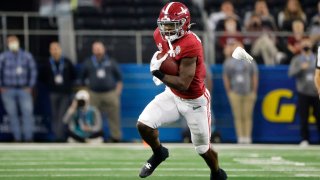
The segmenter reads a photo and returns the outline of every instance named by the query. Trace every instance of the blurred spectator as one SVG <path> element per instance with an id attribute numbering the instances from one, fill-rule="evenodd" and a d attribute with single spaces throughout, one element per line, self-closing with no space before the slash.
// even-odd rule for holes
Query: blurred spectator
<path id="1" fill-rule="evenodd" d="M 252 122 L 253 111 L 256 99 L 258 84 L 258 70 L 257 66 L 255 62 L 249 63 L 245 61 L 240 61 L 231 57 L 226 59 L 223 66 L 223 78 L 224 84 L 229 100 L 233 114 L 234 119 L 237 138 L 237 142 L 243 144 L 250 144 L 252 141 L 251 135 L 252 133 Z M 232 51 L 238 46 L 244 46 L 238 42 L 234 44 Z"/>
<path id="2" fill-rule="evenodd" d="M 78 10 L 82 8 L 90 9 L 92 9 L 90 10 L 95 9 L 99 11 L 102 11 L 103 9 L 103 5 L 104 1 L 102 0 L 77 0 L 76 2 L 75 0 L 73 4 L 72 2 L 72 8 L 73 10 L 78 9 Z"/>
<path id="3" fill-rule="evenodd" d="M 319 46 L 320 45 L 319 41 L 320 43 L 320 1 L 318 1 L 317 6 L 317 12 L 312 18 L 308 29 L 310 36 L 315 43 L 313 43 L 317 46 Z"/>
<path id="4" fill-rule="evenodd" d="M 245 13 L 245 17 L 244 24 L 245 26 L 249 26 L 250 22 L 250 18 L 254 15 L 258 16 L 260 19 L 262 28 L 265 29 L 274 30 L 272 31 L 277 30 L 277 28 L 275 20 L 272 14 L 269 13 L 269 10 L 267 5 L 266 0 L 258 0 L 255 2 L 255 6 L 254 11 L 249 11 Z"/>
<path id="5" fill-rule="evenodd" d="M 280 30 L 287 31 L 292 31 L 292 25 L 293 21 L 297 20 L 301 20 L 302 22 L 306 24 L 307 22 L 306 16 L 303 10 L 299 1 L 300 0 L 287 0 L 286 6 L 285 6 L 284 10 L 279 13 L 278 16 L 278 25 L 280 29 Z"/>
<path id="6" fill-rule="evenodd" d="M 298 94 L 298 106 L 301 124 L 300 126 L 301 134 L 301 141 L 300 145 L 304 147 L 304 146 L 308 146 L 309 142 L 309 131 L 308 126 L 309 112 L 309 108 L 312 107 L 313 109 L 313 115 L 315 116 L 317 123 L 318 131 L 320 134 L 320 115 L 319 111 L 320 107 L 320 102 L 318 98 L 318 93 L 314 83 L 314 78 L 316 62 L 316 58 L 315 54 L 311 51 L 312 45 L 311 39 L 306 37 L 301 41 L 302 50 L 299 54 L 294 57 L 290 64 L 289 71 L 289 76 L 295 78 L 296 82 L 296 87 Z"/>
<path id="7" fill-rule="evenodd" d="M 251 53 L 255 58 L 256 62 L 259 64 L 272 65 L 279 64 L 281 60 L 285 57 L 285 54 L 280 52 L 277 48 L 276 43 L 276 39 L 273 33 L 269 31 L 269 29 L 265 30 L 263 27 L 262 22 L 260 16 L 259 16 L 254 13 L 251 16 L 246 27 L 246 29 L 248 33 L 248 37 L 245 38 L 246 46 L 250 45 L 251 49 Z"/>
<path id="8" fill-rule="evenodd" d="M 318 51 L 317 58 L 316 67 L 314 79 L 314 82 L 318 92 L 319 98 L 320 100 L 320 46 L 318 46 L 317 51 Z M 319 144 L 320 142 L 320 136 L 319 138 Z M 320 131 L 319 132 L 320 134 Z"/>
<path id="9" fill-rule="evenodd" d="M 287 40 L 287 51 L 286 53 L 288 57 L 289 58 L 287 62 L 284 62 L 284 64 L 290 64 L 289 60 L 290 61 L 292 57 L 300 53 L 302 49 L 301 44 L 302 39 L 305 37 L 304 24 L 301 20 L 295 20 L 292 24 L 292 28 L 293 32 L 292 36 L 289 36 Z"/>
<path id="10" fill-rule="evenodd" d="M 15 142 L 19 142 L 22 141 L 29 142 L 33 141 L 34 120 L 33 111 L 32 89 L 36 82 L 37 74 L 37 70 L 35 62 L 32 55 L 28 52 L 24 51 L 20 47 L 18 36 L 12 35 L 7 37 L 7 41 L 9 50 L 4 52 L 0 56 L 0 78 L 1 92 L 3 104 L 6 111 L 8 115 Z M 19 119 L 19 114 L 18 109 L 20 109 L 21 115 L 21 122 Z M 22 133 L 21 130 L 21 124 L 22 126 Z"/>
<path id="11" fill-rule="evenodd" d="M 79 142 L 87 142 L 93 139 L 95 139 L 100 142 L 103 142 L 103 137 L 102 124 L 101 115 L 97 108 L 90 105 L 90 100 L 89 93 L 85 90 L 81 90 L 76 93 L 74 100 L 71 105 L 68 109 L 63 119 L 63 120 L 68 126 L 68 136 L 69 134 L 68 142 L 75 140 Z"/>
<path id="12" fill-rule="evenodd" d="M 47 87 L 49 91 L 50 95 L 52 119 L 51 124 L 52 129 L 55 136 L 55 141 L 61 142 L 66 140 L 65 131 L 64 125 L 62 120 L 65 113 L 67 109 L 71 102 L 71 96 L 73 84 L 76 77 L 74 67 L 71 61 L 66 57 L 62 55 L 62 50 L 60 44 L 57 42 L 51 42 L 49 50 L 51 56 L 40 66 L 39 71 L 39 80 L 43 82 Z"/>
<path id="13" fill-rule="evenodd" d="M 234 7 L 231 1 L 229 0 L 224 0 L 221 5 L 220 7 L 220 11 L 218 12 L 214 12 L 209 15 L 208 23 L 208 27 L 211 32 L 215 31 L 213 30 L 222 31 L 224 26 L 222 25 L 224 24 L 223 22 L 226 18 L 230 17 L 235 19 L 238 23 L 239 20 L 239 16 L 234 12 Z M 240 25 L 239 26 L 240 28 Z"/>
<path id="14" fill-rule="evenodd" d="M 111 137 L 109 141 L 113 142 L 117 142 L 121 141 L 121 137 L 120 116 L 120 97 L 122 89 L 122 75 L 116 62 L 113 60 L 106 54 L 106 50 L 104 44 L 101 42 L 97 41 L 93 43 L 92 48 L 93 55 L 88 59 L 84 62 L 83 69 L 81 76 L 83 80 L 87 79 L 90 92 L 91 104 L 98 108 L 102 113 L 106 113 L 108 117 L 108 123 L 110 130 Z"/>
<path id="15" fill-rule="evenodd" d="M 224 49 L 226 45 L 231 44 L 237 41 L 241 42 L 243 41 L 243 37 L 241 33 L 236 27 L 236 20 L 230 17 L 224 20 L 224 27 L 225 27 L 222 35 L 221 35 L 216 43 L 216 58 L 217 58 L 216 62 L 218 63 L 222 63 L 223 59 L 227 58 L 225 57 L 223 57 L 223 49 Z"/>

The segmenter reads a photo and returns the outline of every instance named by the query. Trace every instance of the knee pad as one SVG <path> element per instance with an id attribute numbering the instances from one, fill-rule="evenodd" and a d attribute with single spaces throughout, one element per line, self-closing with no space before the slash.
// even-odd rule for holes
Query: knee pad
<path id="1" fill-rule="evenodd" d="M 205 145 L 203 145 L 195 146 L 195 150 L 196 150 L 198 154 L 202 154 L 206 153 L 209 149 L 209 144 Z"/>

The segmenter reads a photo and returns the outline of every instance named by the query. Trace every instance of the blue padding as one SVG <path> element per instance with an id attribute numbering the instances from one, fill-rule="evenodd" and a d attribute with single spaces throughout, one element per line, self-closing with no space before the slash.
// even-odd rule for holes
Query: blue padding
<path id="1" fill-rule="evenodd" d="M 265 118 L 262 112 L 262 103 L 270 92 L 279 89 L 286 89 L 295 93 L 295 85 L 293 79 L 288 78 L 287 74 L 288 66 L 269 67 L 259 66 L 259 85 L 257 101 L 254 112 L 253 142 L 272 143 L 272 142 L 283 143 L 296 143 L 300 141 L 299 122 L 299 118 L 295 112 L 295 117 L 290 123 L 282 122 L 275 123 Z M 149 70 L 149 65 L 121 64 L 120 68 L 123 74 L 124 87 L 121 99 L 121 112 L 123 136 L 123 141 L 139 141 L 140 137 L 135 127 L 136 121 L 146 105 L 159 93 L 163 91 L 164 86 L 154 86 Z M 221 133 L 223 142 L 235 142 L 236 140 L 232 114 L 222 81 L 222 66 L 219 65 L 215 66 L 211 66 L 214 88 L 212 95 L 212 107 L 216 118 L 215 129 Z M 37 129 L 36 136 L 37 140 L 49 140 L 53 137 L 50 128 L 50 106 L 47 90 L 42 84 L 37 84 L 37 97 L 35 103 L 35 113 L 37 117 Z M 178 122 L 170 126 L 162 127 L 160 131 L 160 140 L 170 142 L 179 142 L 182 140 L 181 135 L 181 123 Z M 12 138 L 8 129 L 8 122 L 0 118 L 0 140 L 8 140 Z M 275 105 L 280 107 L 283 104 L 296 104 L 296 95 L 289 99 L 281 99 L 280 103 Z M 311 134 L 311 139 L 313 143 L 317 140 L 315 124 L 310 126 Z M 0 109 L 0 116 L 5 113 L 1 104 Z M 105 130 L 108 134 L 107 124 L 105 122 Z"/>

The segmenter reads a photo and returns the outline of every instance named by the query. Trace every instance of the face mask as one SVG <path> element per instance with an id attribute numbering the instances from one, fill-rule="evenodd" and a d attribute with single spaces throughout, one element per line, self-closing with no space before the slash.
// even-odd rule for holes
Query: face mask
<path id="1" fill-rule="evenodd" d="M 12 42 L 8 44 L 8 48 L 12 51 L 16 51 L 14 52 L 18 51 L 19 47 L 19 43 L 17 42 Z"/>
<path id="2" fill-rule="evenodd" d="M 306 46 L 307 47 L 303 47 L 303 50 L 306 52 L 310 51 L 312 49 L 310 47 Z"/>

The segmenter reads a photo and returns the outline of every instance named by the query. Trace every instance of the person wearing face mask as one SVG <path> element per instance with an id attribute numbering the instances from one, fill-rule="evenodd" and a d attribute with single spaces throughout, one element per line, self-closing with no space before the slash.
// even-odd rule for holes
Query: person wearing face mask
<path id="1" fill-rule="evenodd" d="M 113 142 L 117 142 L 121 141 L 122 135 L 120 124 L 120 98 L 123 84 L 122 83 L 122 75 L 116 61 L 110 58 L 106 52 L 106 49 L 103 43 L 99 41 L 95 41 L 92 46 L 93 55 L 84 62 L 83 67 L 81 74 L 81 78 L 83 82 L 83 84 L 88 86 L 91 99 L 91 104 L 95 106 L 99 109 L 101 113 L 108 115 L 108 126 L 110 129 L 110 137 L 108 141 Z"/>
<path id="2" fill-rule="evenodd" d="M 33 141 L 34 120 L 33 113 L 32 89 L 36 83 L 37 75 L 37 70 L 34 58 L 29 52 L 27 52 L 20 48 L 19 40 L 17 36 L 11 35 L 7 37 L 7 43 L 9 50 L 3 52 L 0 56 L 0 86 L 3 104 L 8 116 L 10 123 L 11 129 L 15 142 L 20 142 L 22 141 L 29 142 Z M 20 109 L 21 115 L 21 121 L 19 120 L 19 116 L 18 109 Z"/>
<path id="3" fill-rule="evenodd" d="M 50 94 L 51 110 L 51 127 L 54 134 L 54 141 L 58 142 L 62 142 L 66 141 L 65 130 L 64 125 L 62 121 L 63 116 L 71 101 L 71 96 L 73 85 L 75 78 L 75 72 L 74 67 L 71 61 L 66 57 L 62 55 L 62 50 L 60 44 L 57 42 L 51 42 L 49 47 L 50 57 L 45 61 L 39 65 L 39 81 L 44 83 L 48 89 Z"/>
<path id="4" fill-rule="evenodd" d="M 76 94 L 73 101 L 71 105 L 68 109 L 62 121 L 68 125 L 68 136 L 69 134 L 68 142 L 74 142 L 74 140 L 77 142 L 89 142 L 93 140 L 96 140 L 103 143 L 103 139 L 102 124 L 101 115 L 98 109 L 90 104 L 90 97 L 89 93 L 85 90 L 79 90 Z"/>
<path id="5" fill-rule="evenodd" d="M 241 33 L 237 28 L 237 24 L 236 19 L 229 17 L 224 20 L 224 29 L 223 33 L 219 38 L 216 43 L 216 49 L 217 47 L 216 54 L 216 62 L 218 63 L 222 63 L 224 58 L 225 59 L 228 57 L 225 57 L 223 53 L 222 54 L 224 48 L 225 49 L 228 44 L 231 44 L 236 41 L 243 43 L 243 37 Z"/>
<path id="6" fill-rule="evenodd" d="M 294 56 L 290 64 L 288 73 L 290 77 L 294 77 L 296 81 L 296 86 L 298 94 L 298 103 L 297 103 L 299 111 L 300 119 L 300 123 L 301 141 L 300 146 L 304 147 L 309 145 L 309 128 L 308 130 L 309 109 L 311 106 L 313 109 L 313 114 L 316 119 L 318 131 L 320 136 L 320 102 L 318 98 L 318 93 L 316 87 L 314 83 L 314 78 L 316 66 L 316 58 L 315 54 L 311 51 L 312 43 L 309 37 L 307 37 L 302 39 L 301 44 L 302 50 L 300 54 Z"/>

